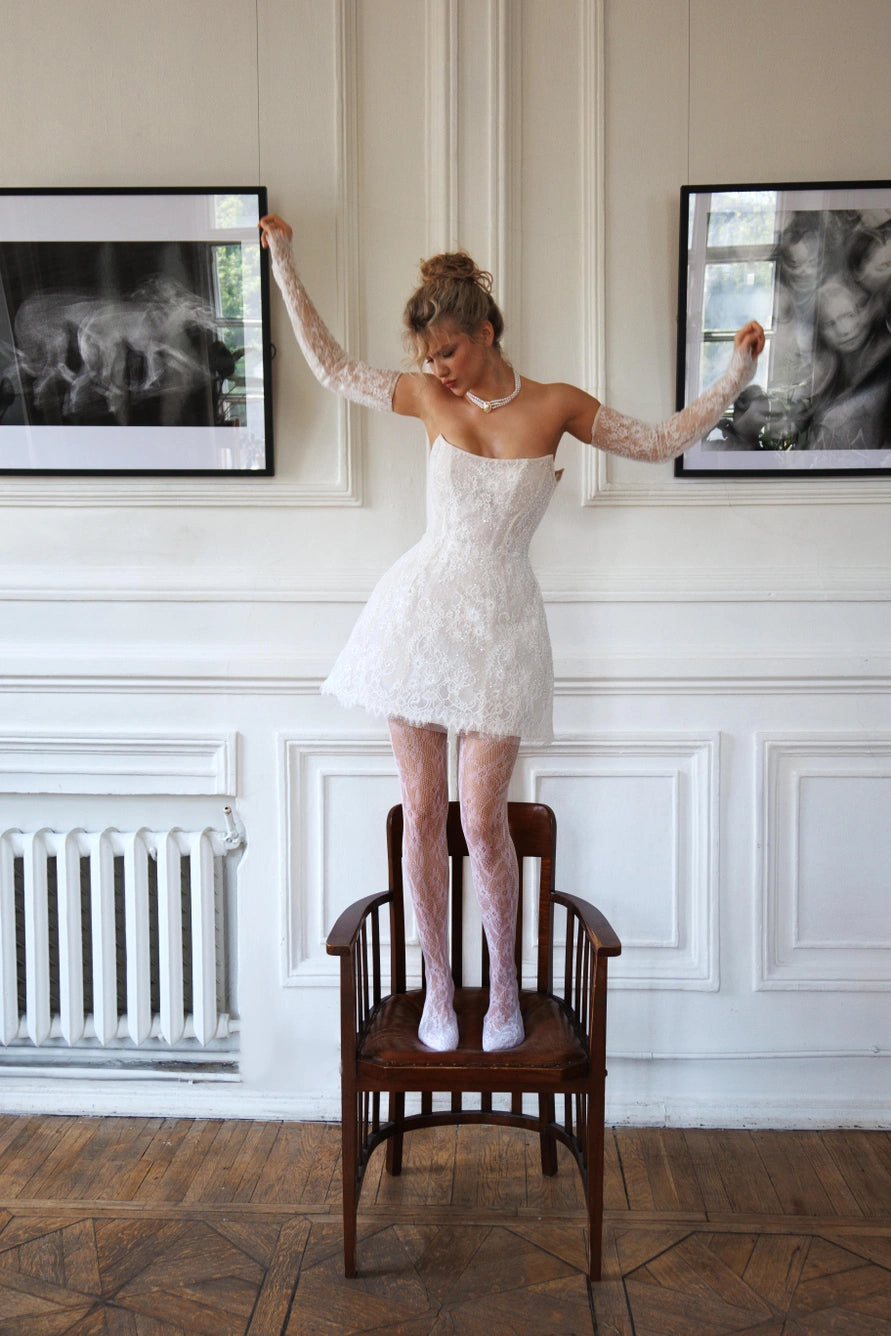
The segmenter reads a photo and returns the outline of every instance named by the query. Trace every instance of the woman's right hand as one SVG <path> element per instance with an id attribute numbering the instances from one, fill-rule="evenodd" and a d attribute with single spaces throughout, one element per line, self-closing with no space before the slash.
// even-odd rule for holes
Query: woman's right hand
<path id="1" fill-rule="evenodd" d="M 754 358 L 759 357 L 765 346 L 765 337 L 764 330 L 759 322 L 752 320 L 737 331 L 734 340 L 734 347 L 748 352 Z"/>
<path id="2" fill-rule="evenodd" d="M 280 217 L 276 214 L 268 214 L 259 220 L 259 226 L 261 233 L 261 245 L 267 249 L 269 245 L 269 239 L 272 234 L 280 234 L 288 244 L 292 241 L 293 229 Z"/>

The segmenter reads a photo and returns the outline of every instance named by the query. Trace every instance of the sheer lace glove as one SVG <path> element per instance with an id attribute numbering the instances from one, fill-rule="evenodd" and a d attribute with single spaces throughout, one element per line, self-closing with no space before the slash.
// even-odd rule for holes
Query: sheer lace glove
<path id="1" fill-rule="evenodd" d="M 267 235 L 274 276 L 282 294 L 299 345 L 312 372 L 322 385 L 359 404 L 384 411 L 392 411 L 392 397 L 400 372 L 377 370 L 364 363 L 349 359 L 328 329 L 308 295 L 294 267 L 290 243 L 280 231 L 273 230 Z"/>
<path id="2" fill-rule="evenodd" d="M 727 372 L 698 398 L 658 426 L 650 426 L 601 404 L 594 422 L 591 444 L 608 452 L 640 460 L 658 462 L 676 457 L 692 444 L 706 436 L 719 421 L 724 412 L 754 375 L 757 359 L 749 350 L 735 348 Z"/>

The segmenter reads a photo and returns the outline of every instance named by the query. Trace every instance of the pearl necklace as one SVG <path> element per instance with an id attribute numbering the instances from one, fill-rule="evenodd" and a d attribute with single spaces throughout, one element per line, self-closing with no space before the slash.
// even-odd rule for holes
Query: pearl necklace
<path id="1" fill-rule="evenodd" d="M 514 377 L 515 383 L 513 391 L 508 395 L 498 399 L 487 401 L 475 395 L 469 391 L 465 392 L 466 398 L 487 414 L 496 409 L 507 405 L 515 399 L 520 391 L 521 385 L 519 373 L 514 369 Z"/>

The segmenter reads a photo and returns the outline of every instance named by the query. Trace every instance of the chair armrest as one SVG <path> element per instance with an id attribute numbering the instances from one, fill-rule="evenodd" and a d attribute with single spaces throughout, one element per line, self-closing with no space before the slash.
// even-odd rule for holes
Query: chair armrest
<path id="1" fill-rule="evenodd" d="M 331 955 L 348 955 L 352 950 L 364 922 L 371 913 L 381 908 L 391 900 L 392 891 L 387 891 L 366 897 L 353 903 L 342 912 L 329 932 L 326 944 L 326 952 Z"/>
<path id="2" fill-rule="evenodd" d="M 551 895 L 551 905 L 560 907 L 566 914 L 565 942 L 555 949 L 554 965 L 558 966 L 556 955 L 562 956 L 562 968 L 558 967 L 549 976 L 554 994 L 569 1010 L 588 1051 L 592 1071 L 605 1070 L 606 1014 L 608 958 L 621 954 L 621 944 L 611 925 L 602 913 L 587 901 L 574 895 L 553 891 Z"/>
<path id="3" fill-rule="evenodd" d="M 582 898 L 554 890 L 551 897 L 553 902 L 562 906 L 576 915 L 583 924 L 592 945 L 598 954 L 609 956 L 618 956 L 621 952 L 621 942 L 608 920 L 597 908 Z"/>

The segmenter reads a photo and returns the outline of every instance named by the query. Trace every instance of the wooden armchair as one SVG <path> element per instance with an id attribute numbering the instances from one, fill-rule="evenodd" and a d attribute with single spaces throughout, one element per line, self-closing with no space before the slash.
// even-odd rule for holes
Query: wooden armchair
<path id="1" fill-rule="evenodd" d="M 523 859 L 539 859 L 536 987 L 520 992 L 526 1037 L 518 1048 L 493 1054 L 481 1051 L 482 1022 L 488 1003 L 488 961 L 484 938 L 482 944 L 481 987 L 463 987 L 464 936 L 462 918 L 464 860 L 467 855 L 458 802 L 451 803 L 448 815 L 448 840 L 451 863 L 451 951 L 461 1046 L 454 1052 L 436 1052 L 425 1047 L 416 1037 L 423 1004 L 422 990 L 407 991 L 402 863 L 402 808 L 394 806 L 387 818 L 390 889 L 356 902 L 341 915 L 328 937 L 327 952 L 340 957 L 344 1260 L 346 1276 L 355 1276 L 357 1206 L 364 1172 L 374 1148 L 386 1141 L 386 1166 L 391 1175 L 401 1172 L 403 1134 L 410 1129 L 457 1123 L 508 1124 L 539 1132 L 543 1175 L 557 1173 L 557 1139 L 574 1153 L 585 1188 L 589 1227 L 589 1276 L 600 1278 L 602 1225 L 607 958 L 620 954 L 621 944 L 607 920 L 586 901 L 553 889 L 556 822 L 552 810 L 543 804 L 510 802 L 509 821 L 521 875 L 517 936 L 518 971 L 522 944 Z M 385 916 L 389 917 L 390 978 L 388 991 L 382 979 Z M 406 1112 L 406 1093 L 420 1095 L 420 1112 Z M 493 1108 L 494 1094 L 510 1095 L 510 1110 Z M 434 1107 L 434 1093 L 449 1095 L 449 1108 Z M 381 1095 L 387 1094 L 387 1117 L 381 1115 Z M 465 1095 L 476 1095 L 476 1107 L 466 1107 Z"/>

